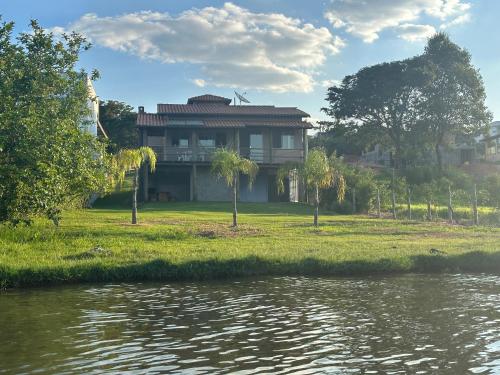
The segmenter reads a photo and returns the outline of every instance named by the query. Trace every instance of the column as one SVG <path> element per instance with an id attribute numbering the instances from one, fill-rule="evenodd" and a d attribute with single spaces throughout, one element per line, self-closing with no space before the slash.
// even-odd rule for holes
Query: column
<path id="1" fill-rule="evenodd" d="M 269 163 L 272 164 L 273 162 L 273 133 L 272 129 L 268 129 L 268 134 L 269 134 L 268 138 L 269 144 L 268 148 L 269 152 Z"/>
<path id="2" fill-rule="evenodd" d="M 167 161 L 167 144 L 168 140 L 167 135 L 167 130 L 165 127 L 164 131 L 164 135 L 163 150 L 163 161 Z"/>
<path id="3" fill-rule="evenodd" d="M 192 166 L 192 174 L 191 178 L 192 190 L 192 194 L 191 199 L 192 201 L 196 201 L 198 200 L 197 191 L 197 166 L 198 165 L 194 164 Z"/>
<path id="4" fill-rule="evenodd" d="M 192 160 L 193 162 L 198 160 L 198 155 L 197 134 L 195 129 L 193 129 L 191 135 L 191 144 L 192 156 Z"/>

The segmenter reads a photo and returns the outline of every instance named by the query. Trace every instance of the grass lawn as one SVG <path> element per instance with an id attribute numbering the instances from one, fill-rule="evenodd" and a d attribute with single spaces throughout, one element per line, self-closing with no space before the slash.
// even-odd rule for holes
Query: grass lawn
<path id="1" fill-rule="evenodd" d="M 66 212 L 58 229 L 46 221 L 38 221 L 31 227 L 0 226 L 0 287 L 33 286 L 62 283 L 97 281 L 170 280 L 194 280 L 255 275 L 353 275 L 373 273 L 459 271 L 500 273 L 500 228 L 453 226 L 442 223 L 411 222 L 372 218 L 367 216 L 320 215 L 320 228 L 312 227 L 312 208 L 301 204 L 239 204 L 240 228 L 234 232 L 231 227 L 230 203 L 157 203 L 143 206 L 139 211 L 139 225 L 130 225 L 130 210 L 106 208 Z M 432 247 L 447 253 L 435 255 L 429 252 Z"/>

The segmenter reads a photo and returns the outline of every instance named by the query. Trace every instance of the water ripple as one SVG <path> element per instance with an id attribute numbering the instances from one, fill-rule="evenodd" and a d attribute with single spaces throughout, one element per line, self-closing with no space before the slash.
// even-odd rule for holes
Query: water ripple
<path id="1" fill-rule="evenodd" d="M 407 276 L 341 279 L 288 277 L 206 283 L 152 284 L 110 284 L 8 292 L 0 296 L 0 334 L 4 345 L 0 345 L 0 373 L 97 373 L 124 374 L 153 373 L 211 374 L 222 373 L 251 374 L 311 374 L 324 373 L 459 374 L 463 373 L 500 374 L 500 277 L 487 275 L 405 275 Z"/>

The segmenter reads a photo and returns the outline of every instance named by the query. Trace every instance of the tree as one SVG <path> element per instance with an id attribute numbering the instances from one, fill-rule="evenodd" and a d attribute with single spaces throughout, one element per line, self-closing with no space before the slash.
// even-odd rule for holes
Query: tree
<path id="1" fill-rule="evenodd" d="M 425 83 L 422 87 L 423 100 L 420 105 L 422 121 L 428 141 L 433 144 L 439 169 L 442 170 L 442 148 L 458 136 L 473 136 L 487 131 L 491 118 L 491 114 L 487 109 L 485 103 L 486 94 L 480 72 L 472 65 L 470 53 L 452 42 L 446 34 L 439 33 L 429 39 L 424 54 L 420 60 L 424 68 Z"/>
<path id="2" fill-rule="evenodd" d="M 133 148 L 138 146 L 138 134 L 136 124 L 137 113 L 134 112 L 133 107 L 122 102 L 111 100 L 100 102 L 99 113 L 99 118 L 102 125 L 106 131 L 109 137 L 110 149 L 113 152 L 117 152 L 124 148 Z"/>
<path id="3" fill-rule="evenodd" d="M 252 161 L 241 157 L 234 151 L 223 149 L 219 149 L 214 152 L 211 167 L 212 172 L 219 178 L 223 178 L 228 186 L 232 189 L 233 213 L 233 227 L 237 228 L 237 192 L 239 175 L 241 174 L 248 175 L 248 180 L 249 188 L 251 188 L 254 180 L 258 172 L 258 165 Z"/>
<path id="4" fill-rule="evenodd" d="M 31 21 L 31 31 L 19 35 L 15 40 L 12 36 L 14 23 L 4 23 L 0 21 L 0 222 L 24 223 L 29 224 L 35 216 L 45 216 L 58 225 L 61 210 L 70 204 L 81 204 L 93 193 L 103 191 L 106 185 L 107 157 L 104 144 L 83 130 L 86 126 L 85 119 L 89 115 L 88 102 L 89 98 L 88 77 L 85 71 L 75 69 L 80 53 L 90 47 L 83 37 L 74 33 L 57 38 L 40 27 L 36 21 Z M 97 74 L 92 74 L 92 78 L 96 78 Z"/>
<path id="5" fill-rule="evenodd" d="M 153 172 L 155 169 L 157 158 L 153 150 L 149 147 L 141 147 L 137 149 L 121 149 L 113 159 L 113 167 L 114 173 L 110 176 L 112 179 L 112 184 L 114 184 L 114 178 L 116 178 L 120 184 L 124 181 L 125 177 L 128 172 L 133 172 L 133 188 L 132 211 L 132 224 L 137 224 L 137 195 L 139 183 L 139 169 L 145 164 L 149 164 L 150 171 Z"/>
<path id="6" fill-rule="evenodd" d="M 372 135 L 372 139 L 376 139 L 381 143 L 387 142 L 394 147 L 395 151 L 394 161 L 397 168 L 401 168 L 404 147 L 410 130 L 414 127 L 418 117 L 418 111 L 421 98 L 418 89 L 422 82 L 422 75 L 418 58 L 408 59 L 408 60 L 385 63 L 364 68 L 353 75 L 346 76 L 340 86 L 329 87 L 327 99 L 330 107 L 322 109 L 325 113 L 339 121 L 344 121 L 352 128 L 356 128 Z"/>
<path id="7" fill-rule="evenodd" d="M 329 187 L 337 186 L 337 199 L 340 203 L 344 199 L 345 193 L 345 180 L 337 165 L 338 161 L 334 154 L 329 158 L 323 149 L 318 148 L 310 151 L 304 163 L 302 164 L 291 163 L 283 165 L 278 171 L 277 176 L 277 181 L 278 193 L 284 192 L 284 179 L 293 171 L 297 171 L 304 181 L 307 188 L 314 190 L 314 203 L 315 207 L 314 214 L 314 226 L 318 226 L 318 222 L 320 198 L 320 191 Z"/>

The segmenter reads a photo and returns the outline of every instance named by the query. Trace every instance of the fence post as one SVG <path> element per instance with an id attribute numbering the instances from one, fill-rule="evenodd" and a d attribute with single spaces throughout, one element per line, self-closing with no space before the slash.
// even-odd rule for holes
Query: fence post
<path id="1" fill-rule="evenodd" d="M 393 219 L 397 219 L 396 209 L 396 205 L 395 186 L 395 171 L 393 167 L 392 174 L 392 190 L 392 213 Z"/>
<path id="2" fill-rule="evenodd" d="M 452 199 L 452 194 L 451 185 L 449 185 L 449 192 L 448 209 L 448 219 L 450 224 L 453 224 L 453 216 Z"/>
<path id="3" fill-rule="evenodd" d="M 353 188 L 352 193 L 353 194 L 352 197 L 353 213 L 354 215 L 356 212 L 356 190 L 357 189 Z"/>
<path id="4" fill-rule="evenodd" d="M 377 217 L 380 218 L 381 218 L 381 203 L 380 194 L 380 190 L 377 186 Z"/>
<path id="5" fill-rule="evenodd" d="M 474 225 L 479 225 L 478 205 L 477 200 L 477 186 L 478 185 L 474 184 L 473 207 L 473 221 Z"/>
<path id="6" fill-rule="evenodd" d="M 428 221 L 432 221 L 432 212 L 431 201 L 429 198 L 427 201 L 427 219 Z"/>
<path id="7" fill-rule="evenodd" d="M 411 191 L 410 187 L 408 187 L 407 192 L 408 196 L 407 197 L 407 201 L 408 215 L 408 219 L 411 220 L 412 220 L 411 202 Z"/>

